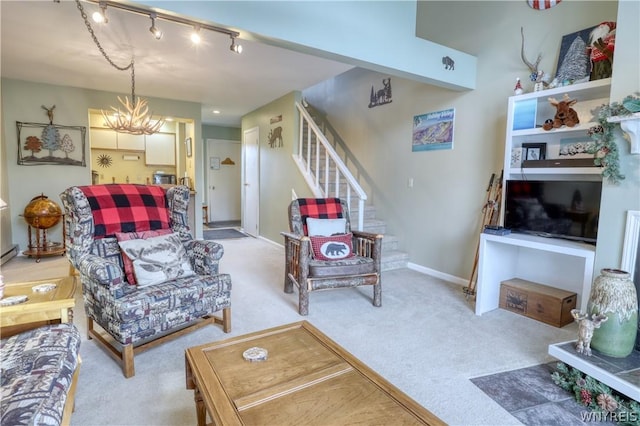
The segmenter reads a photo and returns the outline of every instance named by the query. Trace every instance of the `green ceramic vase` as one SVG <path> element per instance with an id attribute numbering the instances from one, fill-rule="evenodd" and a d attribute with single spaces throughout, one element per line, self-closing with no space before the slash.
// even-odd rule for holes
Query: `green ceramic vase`
<path id="1" fill-rule="evenodd" d="M 635 286 L 628 272 L 616 269 L 602 269 L 600 275 L 595 279 L 591 291 L 587 309 L 588 314 L 604 314 L 608 318 L 606 322 L 601 323 L 600 327 L 594 330 L 590 347 L 605 355 L 618 358 L 629 356 L 634 348 L 638 324 L 638 303 Z"/>

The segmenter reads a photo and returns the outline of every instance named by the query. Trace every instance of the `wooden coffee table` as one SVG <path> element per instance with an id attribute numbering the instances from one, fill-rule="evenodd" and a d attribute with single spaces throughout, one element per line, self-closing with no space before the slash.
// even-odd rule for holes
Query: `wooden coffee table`
<path id="1" fill-rule="evenodd" d="M 186 388 L 194 390 L 198 425 L 205 425 L 207 413 L 214 425 L 341 425 L 348 424 L 413 425 L 418 424 L 441 425 L 445 423 L 331 340 L 306 320 L 242 336 L 186 349 Z M 245 361 L 242 353 L 253 346 L 268 350 L 268 359 L 264 361 Z"/>
<path id="2" fill-rule="evenodd" d="M 0 306 L 0 324 L 2 337 L 6 337 L 39 325 L 44 322 L 48 323 L 63 322 L 73 322 L 73 309 L 75 304 L 76 276 L 17 283 L 6 283 L 3 300 L 13 296 L 26 295 L 28 299 L 26 302 L 8 306 Z M 57 285 L 54 289 L 46 292 L 37 292 L 33 290 L 34 286 L 50 283 Z"/>

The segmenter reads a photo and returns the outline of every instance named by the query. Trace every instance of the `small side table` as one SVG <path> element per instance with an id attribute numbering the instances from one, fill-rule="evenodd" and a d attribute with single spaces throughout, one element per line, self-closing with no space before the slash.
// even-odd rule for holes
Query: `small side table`
<path id="1" fill-rule="evenodd" d="M 73 322 L 73 309 L 75 305 L 75 294 L 77 282 L 77 276 L 16 283 L 5 283 L 4 299 L 13 296 L 25 295 L 29 299 L 22 303 L 6 306 L 0 306 L 0 334 L 4 338 L 46 323 L 52 323 Z M 38 292 L 33 290 L 34 286 L 51 283 L 57 287 L 47 292 Z"/>
<path id="2" fill-rule="evenodd" d="M 28 223 L 28 236 L 29 242 L 27 250 L 23 251 L 23 254 L 29 257 L 36 256 L 36 262 L 40 262 L 41 257 L 60 255 L 64 255 L 66 251 L 65 239 L 66 231 L 64 218 L 64 214 L 60 215 L 62 223 L 62 242 L 60 243 L 48 241 L 47 236 L 47 229 L 38 228 L 37 224 L 39 217 L 33 217 L 35 233 L 35 241 L 33 233 L 32 226 Z"/>

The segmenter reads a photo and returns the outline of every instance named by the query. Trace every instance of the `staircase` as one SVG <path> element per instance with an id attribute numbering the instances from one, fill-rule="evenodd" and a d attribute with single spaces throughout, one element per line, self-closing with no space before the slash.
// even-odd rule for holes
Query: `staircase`
<path id="1" fill-rule="evenodd" d="M 338 197 L 346 200 L 349 208 L 353 228 L 367 232 L 383 234 L 381 267 L 383 271 L 406 268 L 408 263 L 408 254 L 399 250 L 399 243 L 396 237 L 386 233 L 386 222 L 377 218 L 375 205 L 369 201 L 367 195 L 362 186 L 369 185 L 370 180 L 364 169 L 360 166 L 337 133 L 326 119 L 307 103 L 304 107 L 296 102 L 301 124 L 298 153 L 292 156 L 316 197 Z M 358 176 L 356 180 L 354 173 Z"/>

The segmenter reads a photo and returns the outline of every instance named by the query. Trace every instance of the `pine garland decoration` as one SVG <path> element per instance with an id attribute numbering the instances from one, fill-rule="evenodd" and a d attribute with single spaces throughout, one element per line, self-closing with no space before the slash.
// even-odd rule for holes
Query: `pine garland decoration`
<path id="1" fill-rule="evenodd" d="M 635 426 L 640 426 L 640 403 L 631 399 L 629 399 L 611 390 L 608 386 L 572 367 L 570 367 L 560 361 L 556 366 L 556 371 L 551 374 L 552 379 L 556 385 L 569 392 L 573 393 L 576 401 L 593 411 L 598 412 L 612 419 L 617 419 L 621 424 Z"/>
<path id="2" fill-rule="evenodd" d="M 625 107 L 625 105 L 638 104 L 640 99 L 636 96 L 631 95 L 624 98 L 621 103 L 615 102 L 609 104 L 605 104 L 600 107 L 597 114 L 597 119 L 598 125 L 590 128 L 588 133 L 595 142 L 594 146 L 588 152 L 595 154 L 594 161 L 595 166 L 603 166 L 602 176 L 615 184 L 626 178 L 621 172 L 619 164 L 619 153 L 617 145 L 614 138 L 614 130 L 619 127 L 619 123 L 610 123 L 607 119 L 613 116 L 624 116 L 629 115 L 633 112 Z"/>

